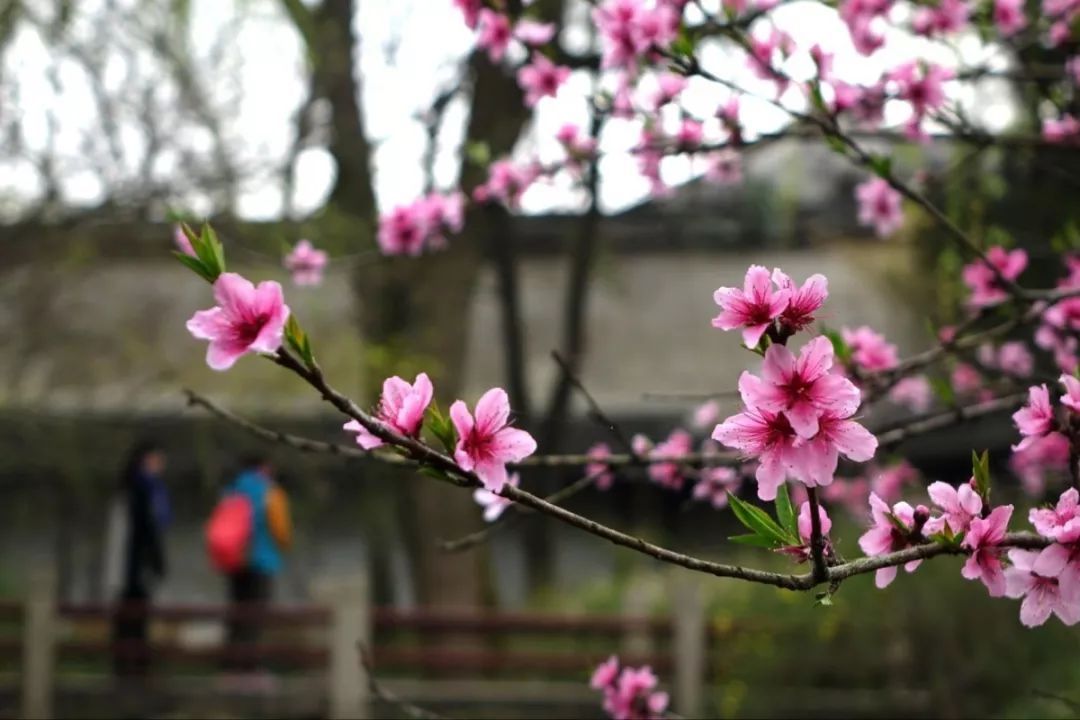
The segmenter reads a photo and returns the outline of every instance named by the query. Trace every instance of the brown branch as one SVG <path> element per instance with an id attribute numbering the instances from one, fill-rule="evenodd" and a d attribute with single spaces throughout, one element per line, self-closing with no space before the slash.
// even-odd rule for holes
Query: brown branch
<path id="1" fill-rule="evenodd" d="M 714 562 L 680 553 L 614 529 L 560 507 L 518 488 L 508 485 L 499 492 L 503 497 L 618 545 L 652 557 L 660 561 L 718 577 L 734 578 L 791 590 L 808 590 L 825 581 L 835 583 L 850 577 L 879 569 L 941 554 L 964 554 L 964 550 L 956 546 L 929 543 L 893 553 L 858 560 L 828 568 L 825 577 L 820 581 L 812 574 L 785 574 Z M 475 473 L 463 470 L 454 460 L 415 439 L 399 435 L 383 423 L 364 412 L 352 401 L 331 387 L 325 380 L 319 366 L 307 367 L 282 348 L 272 357 L 273 361 L 296 374 L 318 391 L 323 399 L 344 414 L 356 420 L 372 434 L 403 452 L 411 459 L 438 472 L 439 479 L 461 487 L 476 488 L 483 485 Z M 1049 540 L 1026 533 L 1015 533 L 1007 535 L 1001 547 L 1045 548 Z"/>

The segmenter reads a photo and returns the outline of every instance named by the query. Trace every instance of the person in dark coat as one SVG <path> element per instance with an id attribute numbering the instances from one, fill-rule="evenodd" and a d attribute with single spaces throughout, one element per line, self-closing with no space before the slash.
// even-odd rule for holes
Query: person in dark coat
<path id="1" fill-rule="evenodd" d="M 172 518 L 167 489 L 162 478 L 166 465 L 166 456 L 160 447 L 150 442 L 141 442 L 130 454 L 121 479 L 122 506 L 125 525 L 122 555 L 122 583 L 117 605 L 113 632 L 115 669 L 119 675 L 144 675 L 149 667 L 148 636 L 148 612 L 154 588 L 163 580 L 167 572 L 164 533 Z"/>

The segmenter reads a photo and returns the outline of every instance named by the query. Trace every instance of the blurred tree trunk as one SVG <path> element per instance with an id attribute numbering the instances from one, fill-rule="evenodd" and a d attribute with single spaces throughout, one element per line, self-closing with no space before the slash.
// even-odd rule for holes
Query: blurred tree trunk
<path id="1" fill-rule="evenodd" d="M 470 211 L 465 232 L 445 251 L 418 258 L 381 257 L 357 264 L 353 280 L 359 327 L 367 349 L 362 359 L 364 395 L 371 401 L 378 395 L 382 378 L 422 366 L 432 376 L 444 405 L 457 395 L 463 378 L 470 301 L 484 249 L 506 229 L 497 212 Z M 283 0 L 286 9 L 306 41 L 311 59 L 312 91 L 331 103 L 332 138 L 329 149 L 337 165 L 337 178 L 320 222 L 337 247 L 359 236 L 372 245 L 377 221 L 370 148 L 364 130 L 358 71 L 354 59 L 357 39 L 352 30 L 358 0 L 327 0 L 310 10 L 298 0 Z M 477 605 L 482 599 L 483 556 L 479 553 L 446 554 L 437 548 L 435 538 L 462 535 L 475 527 L 477 512 L 467 493 L 423 478 L 409 486 L 402 526 L 415 530 L 416 586 L 422 603 L 445 605 Z M 528 118 L 515 79 L 486 62 L 472 62 L 472 106 L 466 142 L 486 142 L 493 156 L 510 152 Z M 483 170 L 465 165 L 461 184 L 468 189 L 482 179 Z M 385 560 L 389 553 L 375 544 L 373 562 Z"/>

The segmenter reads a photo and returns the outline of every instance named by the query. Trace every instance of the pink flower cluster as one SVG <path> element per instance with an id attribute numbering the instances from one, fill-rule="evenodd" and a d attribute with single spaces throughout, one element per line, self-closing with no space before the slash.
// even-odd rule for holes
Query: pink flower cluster
<path id="1" fill-rule="evenodd" d="M 1009 341 L 996 348 L 990 343 L 984 344 L 977 349 L 977 358 L 982 366 L 986 368 L 999 370 L 1003 373 L 1018 378 L 1028 377 L 1033 373 L 1035 360 L 1025 343 L 1018 341 Z"/>
<path id="2" fill-rule="evenodd" d="M 603 693 L 603 708 L 613 720 L 657 720 L 663 718 L 669 702 L 668 693 L 657 690 L 658 680 L 648 665 L 638 668 L 622 666 L 617 656 L 612 656 L 595 668 L 590 681 L 590 687 Z"/>
<path id="3" fill-rule="evenodd" d="M 1042 625 L 1052 613 L 1067 625 L 1075 624 L 1080 618 L 1080 495 L 1075 488 L 1071 488 L 1061 495 L 1055 507 L 1031 509 L 1029 520 L 1038 533 L 1054 543 L 1039 551 L 1013 549 L 1008 553 L 1012 566 L 1005 570 L 1006 594 L 1013 598 L 1023 598 L 1020 614 L 1021 622 L 1027 626 Z"/>
<path id="4" fill-rule="evenodd" d="M 593 10 L 592 16 L 601 37 L 602 51 L 601 67 L 635 71 L 640 63 L 669 48 L 677 36 L 682 12 L 682 3 L 677 0 L 657 0 L 650 4 L 644 0 L 605 0 Z"/>
<path id="5" fill-rule="evenodd" d="M 993 246 L 986 253 L 987 262 L 978 259 L 963 268 L 962 278 L 972 292 L 967 304 L 974 308 L 981 308 L 997 304 L 1008 298 L 1008 292 L 1001 285 L 998 275 L 1010 281 L 1015 281 L 1028 265 L 1028 254 L 1022 249 L 1007 251 L 1002 246 Z"/>
<path id="6" fill-rule="evenodd" d="M 982 581 L 991 596 L 1022 599 L 1020 617 L 1022 624 L 1030 627 L 1043 624 L 1052 614 L 1069 626 L 1080 620 L 1080 493 L 1073 487 L 1062 494 L 1055 507 L 1031 509 L 1028 519 L 1039 534 L 1052 542 L 1040 551 L 1006 547 L 1008 525 L 1014 512 L 1012 504 L 989 508 L 975 489 L 973 480 L 957 488 L 943 483 L 934 483 L 929 488 L 930 497 L 942 513 L 934 518 L 924 505 L 913 508 L 903 501 L 891 508 L 874 493 L 870 497 L 873 526 L 859 538 L 860 547 L 870 556 L 887 554 L 933 541 L 954 542 L 960 538 L 960 546 L 968 555 L 960 573 L 965 579 Z M 891 583 L 899 570 L 895 565 L 877 570 L 876 585 L 882 589 Z M 903 565 L 909 573 L 918 567 L 922 560 L 914 560 Z"/>
<path id="7" fill-rule="evenodd" d="M 608 464 L 603 462 L 612 455 L 609 445 L 601 442 L 593 445 L 586 454 L 592 461 L 585 466 L 585 475 L 594 478 L 593 484 L 599 490 L 604 491 L 609 489 L 614 484 L 615 476 Z"/>
<path id="8" fill-rule="evenodd" d="M 1040 325 L 1035 334 L 1035 341 L 1038 346 L 1052 353 L 1060 370 L 1065 373 L 1074 373 L 1080 365 L 1080 295 L 1060 300 L 1044 309 L 1040 318 Z M 1080 255 L 1072 255 L 1065 258 L 1068 273 L 1056 286 L 1062 290 L 1080 290 Z"/>
<path id="9" fill-rule="evenodd" d="M 326 252 L 315 248 L 307 239 L 301 239 L 295 246 L 291 252 L 286 255 L 283 261 L 284 266 L 292 275 L 293 282 L 299 286 L 312 286 L 321 284 L 324 271 L 328 261 L 328 256 Z"/>
<path id="10" fill-rule="evenodd" d="M 446 194 L 432 193 L 408 205 L 395 207 L 389 214 L 380 218 L 378 233 L 378 244 L 384 255 L 399 255 L 418 256 L 426 250 L 437 250 L 446 247 L 446 234 L 461 232 L 464 220 L 464 198 L 458 193 Z"/>
<path id="11" fill-rule="evenodd" d="M 927 139 L 928 137 L 922 127 L 923 122 L 929 114 L 943 106 L 946 99 L 943 84 L 954 77 L 953 71 L 939 65 L 922 61 L 911 61 L 900 65 L 888 73 L 888 79 L 895 87 L 895 96 L 910 103 L 912 114 L 905 126 L 906 135 L 914 139 Z"/>
<path id="12" fill-rule="evenodd" d="M 506 158 L 492 163 L 489 167 L 487 181 L 473 189 L 473 198 L 477 203 L 502 202 L 511 207 L 515 207 L 524 193 L 542 174 L 542 168 L 536 163 L 518 165 Z"/>
<path id="13" fill-rule="evenodd" d="M 499 493 L 509 481 L 506 464 L 520 461 L 536 451 L 536 443 L 529 433 L 509 426 L 510 405 L 506 392 L 500 388 L 491 388 L 477 402 L 474 417 L 462 400 L 456 400 L 450 408 L 450 418 L 458 436 L 453 458 L 463 470 L 474 472 L 488 492 Z M 385 380 L 379 404 L 373 415 L 390 431 L 408 438 L 417 439 L 428 407 L 433 397 L 433 387 L 426 373 L 420 373 L 412 385 L 396 376 Z M 383 441 L 354 420 L 344 425 L 344 430 L 356 433 L 356 442 L 367 451 L 382 446 Z"/>
<path id="14" fill-rule="evenodd" d="M 858 463 L 872 459 L 877 447 L 877 439 L 851 418 L 859 407 L 860 392 L 848 379 L 830 372 L 833 362 L 833 346 L 827 338 L 817 337 L 805 345 L 797 358 L 783 345 L 772 345 L 766 350 L 761 379 L 745 371 L 740 378 L 739 388 L 745 407 L 743 412 L 728 418 L 714 429 L 712 438 L 758 459 L 758 496 L 764 500 L 774 500 L 779 485 L 791 477 L 810 487 L 825 486 L 832 482 L 840 454 Z"/>
<path id="15" fill-rule="evenodd" d="M 1060 401 L 1064 417 L 1058 419 L 1046 384 L 1029 387 L 1029 399 L 1026 405 L 1014 413 L 1012 417 L 1022 437 L 1021 442 L 1013 447 L 1013 451 L 1022 451 L 1028 448 L 1039 439 L 1053 432 L 1068 428 L 1070 424 L 1067 416 L 1080 416 L 1080 380 L 1073 376 L 1063 374 L 1060 378 L 1064 393 Z"/>
<path id="16" fill-rule="evenodd" d="M 823 305 L 828 295 L 827 279 L 819 274 L 813 275 L 800 287 L 787 275 L 777 267 L 771 274 L 764 266 L 752 265 L 747 271 L 742 288 L 721 287 L 714 292 L 714 301 L 722 310 L 712 321 L 712 326 L 727 331 L 741 328 L 746 347 L 757 348 L 765 334 L 771 330 L 773 339 L 785 338 L 810 325 L 815 319 L 814 315 Z"/>
<path id="17" fill-rule="evenodd" d="M 477 46 L 486 51 L 490 60 L 495 63 L 501 62 L 514 39 L 528 46 L 541 46 L 551 41 L 555 34 L 555 26 L 551 23 L 543 23 L 523 17 L 512 28 L 510 19 L 507 15 L 487 8 L 479 9 L 477 20 L 478 29 Z"/>
<path id="18" fill-rule="evenodd" d="M 886 341 L 885 337 L 868 326 L 861 326 L 855 329 L 841 328 L 841 337 L 851 353 L 851 361 L 858 370 L 870 373 L 893 369 L 899 362 L 898 350 L 895 345 Z"/>

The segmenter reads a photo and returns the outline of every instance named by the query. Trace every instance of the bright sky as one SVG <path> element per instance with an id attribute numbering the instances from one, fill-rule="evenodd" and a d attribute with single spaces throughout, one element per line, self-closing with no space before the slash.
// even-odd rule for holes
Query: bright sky
<path id="1" fill-rule="evenodd" d="M 455 77 L 456 69 L 471 47 L 472 37 L 449 0 L 362 0 L 355 20 L 363 79 L 363 103 L 369 134 L 376 144 L 377 194 L 383 208 L 415 199 L 424 184 L 420 159 L 427 139 L 418 117 L 433 96 Z M 293 134 L 291 117 L 303 98 L 303 49 L 291 25 L 280 15 L 276 0 L 194 0 L 190 37 L 199 39 L 197 54 L 202 80 L 213 105 L 223 109 L 223 134 L 244 168 L 283 158 Z M 84 73 L 73 63 L 58 63 L 36 30 L 24 26 L 6 52 L 0 89 L 0 121 L 19 119 L 23 142 L 32 153 L 45 147 L 52 132 L 62 160 L 57 170 L 66 202 L 91 204 L 100 200 L 105 185 L 143 182 L 138 170 L 147 145 L 137 118 L 120 115 L 121 145 L 115 158 L 100 136 L 95 102 Z M 850 82 L 872 82 L 882 70 L 914 56 L 953 66 L 959 64 L 1005 66 L 1001 54 L 970 36 L 949 47 L 890 30 L 886 49 L 869 59 L 856 54 L 835 12 L 817 3 L 797 0 L 771 14 L 779 28 L 789 33 L 803 49 L 816 42 L 835 54 L 835 74 Z M 642 201 L 649 188 L 627 151 L 637 140 L 641 125 L 630 121 L 610 122 L 600 142 L 606 156 L 601 165 L 601 205 L 613 211 Z M 589 78 L 579 71 L 557 97 L 540 102 L 533 135 L 521 144 L 520 153 L 555 158 L 554 132 L 564 121 L 585 122 Z M 295 202 L 298 211 L 312 210 L 322 205 L 333 178 L 333 162 L 324 150 L 310 147 L 300 156 Z M 32 164 L 7 153 L 0 159 L 0 213 L 6 214 L 42 192 L 41 178 Z M 251 219 L 278 217 L 283 207 L 282 190 L 275 177 L 255 176 L 240 190 L 238 214 Z M 1014 118 L 1002 86 L 984 82 L 977 97 L 970 88 L 955 96 L 992 130 L 1001 130 Z M 465 124 L 467 107 L 460 101 L 450 107 L 436 167 L 437 183 L 451 186 L 458 171 L 456 143 Z M 741 54 L 713 46 L 702 49 L 704 66 L 750 89 L 768 93 L 771 85 L 752 76 Z M 522 202 L 527 213 L 574 206 L 580 199 L 565 180 L 532 188 Z M 118 52 L 106 52 L 106 86 L 115 91 L 142 73 L 162 73 L 149 56 L 126 63 Z M 729 91 L 695 77 L 684 96 L 684 107 L 701 118 L 710 118 Z M 787 115 L 761 101 L 743 100 L 744 122 L 759 133 L 781 128 Z M 210 153 L 210 137 L 181 121 L 170 128 L 169 113 L 162 113 L 162 123 L 186 152 Z M 93 22 L 104 0 L 82 0 L 71 32 L 91 37 L 103 30 Z M 662 171 L 668 183 L 682 183 L 701 171 L 684 158 L 668 158 Z M 175 153 L 164 153 L 152 170 L 158 179 L 170 179 L 179 159 Z M 813 67 L 807 54 L 792 57 L 784 68 L 796 78 L 809 76 Z M 85 160 L 96 153 L 112 158 L 107 182 Z M 174 86 L 163 81 L 157 91 L 162 108 L 175 107 L 178 101 Z M 590 41 L 583 26 L 568 28 L 563 39 L 579 49 Z M 189 192 L 183 208 L 199 214 L 208 200 L 198 192 Z M 222 60 L 212 60 L 214 37 L 228 40 Z M 903 111 L 891 107 L 886 117 L 891 124 L 903 122 Z M 49 110 L 58 121 L 50 131 Z M 719 127 L 707 122 L 706 131 L 718 132 Z M 215 81 L 234 76 L 238 83 Z M 116 1 L 129 6 L 139 0 Z"/>

